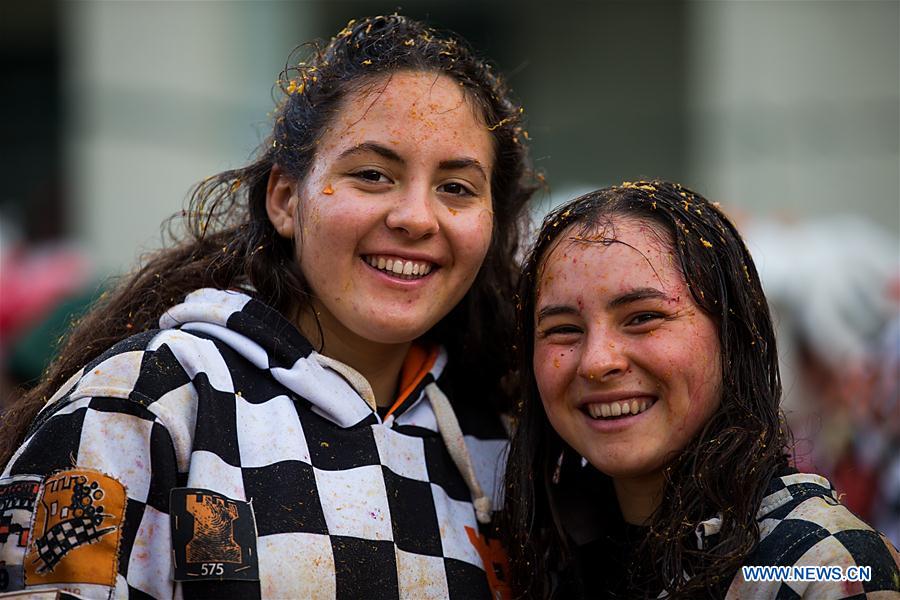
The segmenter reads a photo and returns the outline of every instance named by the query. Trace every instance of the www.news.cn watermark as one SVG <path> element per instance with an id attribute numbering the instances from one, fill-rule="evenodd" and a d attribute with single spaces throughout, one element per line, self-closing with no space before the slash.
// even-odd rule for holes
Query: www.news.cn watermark
<path id="1" fill-rule="evenodd" d="M 828 581 L 851 582 L 866 582 L 871 581 L 871 566 L 849 566 L 845 568 L 838 566 L 742 566 L 742 573 L 746 582 L 769 582 L 773 581 L 792 582 L 807 582 Z"/>

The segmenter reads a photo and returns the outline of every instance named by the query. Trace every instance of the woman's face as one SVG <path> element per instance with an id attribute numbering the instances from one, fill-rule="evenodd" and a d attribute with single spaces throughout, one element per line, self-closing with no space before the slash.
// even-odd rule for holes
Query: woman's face
<path id="1" fill-rule="evenodd" d="M 459 302 L 472 284 L 490 245 L 493 219 L 490 181 L 494 158 L 491 134 L 456 82 L 445 76 L 421 72 L 398 72 L 359 92 L 350 93 L 320 140 L 311 170 L 305 180 L 290 192 L 291 229 L 285 232 L 273 218 L 276 228 L 297 238 L 298 261 L 303 274 L 315 295 L 314 306 L 323 329 L 338 334 L 346 343 L 356 337 L 384 344 L 407 343 L 428 331 Z"/>
<path id="2" fill-rule="evenodd" d="M 695 436 L 719 405 L 721 381 L 720 350 L 715 322 L 697 307 L 680 271 L 668 237 L 646 222 L 624 217 L 613 219 L 613 227 L 602 232 L 613 243 L 598 243 L 601 238 L 573 240 L 571 230 L 560 235 L 559 242 L 543 262 L 536 298 L 533 366 L 538 387 L 548 419 L 560 436 L 596 468 L 614 478 L 634 478 L 658 475 L 669 460 Z"/>

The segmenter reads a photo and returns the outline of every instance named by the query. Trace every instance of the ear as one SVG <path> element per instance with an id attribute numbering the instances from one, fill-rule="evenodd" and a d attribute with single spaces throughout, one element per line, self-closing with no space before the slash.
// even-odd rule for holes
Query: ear
<path id="1" fill-rule="evenodd" d="M 296 182 L 291 178 L 287 176 L 280 166 L 276 164 L 271 169 L 267 185 L 266 198 L 266 210 L 270 221 L 280 236 L 290 239 L 294 238 L 295 215 L 298 199 L 295 194 Z"/>

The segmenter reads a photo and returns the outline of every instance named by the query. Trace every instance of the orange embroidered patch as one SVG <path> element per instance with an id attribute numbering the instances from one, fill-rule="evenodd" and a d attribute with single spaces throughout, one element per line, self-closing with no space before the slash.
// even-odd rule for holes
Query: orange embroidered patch
<path id="1" fill-rule="evenodd" d="M 25 559 L 25 584 L 30 585 L 54 583 L 85 583 L 111 586 L 115 585 L 118 562 L 118 548 L 125 511 L 126 493 L 124 486 L 113 478 L 96 471 L 76 468 L 59 472 L 45 478 L 35 505 L 35 514 L 27 553 Z"/>

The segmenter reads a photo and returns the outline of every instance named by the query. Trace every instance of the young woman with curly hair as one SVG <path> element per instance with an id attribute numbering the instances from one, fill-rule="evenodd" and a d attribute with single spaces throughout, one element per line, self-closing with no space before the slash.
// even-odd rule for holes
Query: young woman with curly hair
<path id="1" fill-rule="evenodd" d="M 781 389 L 772 322 L 754 264 L 736 229 L 719 208 L 691 190 L 664 181 L 641 181 L 591 192 L 550 213 L 525 264 L 519 303 L 522 391 L 507 472 L 507 502 L 514 591 L 525 596 L 567 598 L 796 598 L 893 597 L 900 587 L 896 552 L 889 542 L 843 507 L 829 481 L 817 475 L 795 472 L 788 463 L 788 436 L 779 413 Z M 745 566 L 788 567 L 772 581 L 758 580 Z M 801 566 L 830 568 L 826 574 L 789 569 Z"/>
<path id="2" fill-rule="evenodd" d="M 285 69 L 272 133 L 254 163 L 204 180 L 193 193 L 187 238 L 151 257 L 77 325 L 42 383 L 23 399 L 3 427 L 5 469 L 0 477 L 0 591 L 59 589 L 82 597 L 324 597 L 490 597 L 505 590 L 492 520 L 492 498 L 507 440 L 500 414 L 506 401 L 500 382 L 508 370 L 519 221 L 533 188 L 518 107 L 495 72 L 459 38 L 395 14 L 353 21 L 325 45 L 313 45 L 309 59 Z"/>

